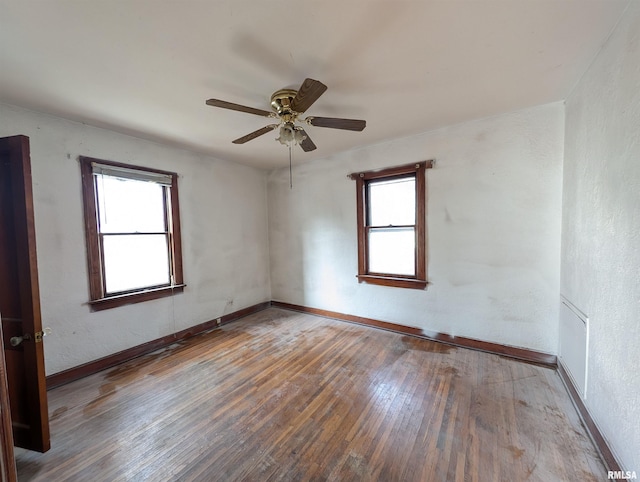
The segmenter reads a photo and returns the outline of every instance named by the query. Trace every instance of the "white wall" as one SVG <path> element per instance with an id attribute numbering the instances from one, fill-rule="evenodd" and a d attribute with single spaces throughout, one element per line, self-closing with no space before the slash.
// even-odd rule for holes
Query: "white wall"
<path id="1" fill-rule="evenodd" d="M 0 104 L 0 136 L 23 134 L 30 137 L 38 263 L 43 324 L 54 329 L 45 344 L 46 371 L 50 374 L 138 345 L 254 304 L 270 300 L 266 197 L 266 175 L 261 171 L 208 157 L 165 147 L 151 142 Z M 179 174 L 179 185 L 185 288 L 184 293 L 166 298 L 93 313 L 86 304 L 89 298 L 81 190 L 79 155 L 83 155 L 173 171 Z"/>
<path id="2" fill-rule="evenodd" d="M 470 122 L 416 136 L 357 149 L 338 156 L 300 165 L 293 170 L 293 187 L 290 191 L 288 169 L 272 171 L 268 184 L 272 298 L 276 300 L 424 328 L 447 333 L 553 353 L 557 351 L 561 197 L 564 114 L 563 103 L 555 103 L 492 118 Z M 431 158 L 436 159 L 435 168 L 427 171 L 428 287 L 425 291 L 360 284 L 356 281 L 357 266 L 355 184 L 345 176 L 351 172 L 404 164 Z"/>
<path id="3" fill-rule="evenodd" d="M 627 470 L 640 470 L 640 247 L 640 2 L 632 2 L 616 30 L 567 101 L 566 121 L 562 239 L 562 272 L 561 292 L 590 318 L 589 372 L 586 406 Z"/>

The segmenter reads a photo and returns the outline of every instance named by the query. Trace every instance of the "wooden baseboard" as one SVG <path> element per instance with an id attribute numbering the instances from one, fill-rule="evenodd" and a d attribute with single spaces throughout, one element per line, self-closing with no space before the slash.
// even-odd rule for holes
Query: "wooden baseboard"
<path id="1" fill-rule="evenodd" d="M 186 329 L 181 331 L 75 367 L 47 376 L 47 390 L 51 389 L 90 375 L 167 346 L 179 341 L 241 318 L 272 306 L 295 311 L 313 314 L 343 321 L 361 324 L 451 345 L 483 351 L 549 367 L 556 368 L 556 356 L 526 349 L 497 344 L 463 337 L 456 337 L 446 334 L 435 332 L 429 332 L 422 329 L 383 321 L 276 301 L 270 301 L 257 304 L 220 317 L 220 323 L 215 319 Z"/>
<path id="2" fill-rule="evenodd" d="M 601 457 L 605 466 L 608 471 L 622 471 L 621 465 L 615 456 L 590 414 L 576 388 L 571 378 L 561 362 L 557 363 L 557 370 L 584 425 Z"/>
<path id="3" fill-rule="evenodd" d="M 270 306 L 270 302 L 263 302 L 220 317 L 220 323 L 217 319 L 211 320 L 163 337 L 93 361 L 47 376 L 47 390 L 51 389 L 98 372 L 115 366 L 126 361 L 130 360 L 206 331 L 239 319 L 248 315 L 265 309 Z"/>
<path id="4" fill-rule="evenodd" d="M 333 319 L 366 325 L 390 331 L 446 344 L 495 354 L 556 369 L 558 358 L 554 355 L 527 349 L 515 347 L 468 338 L 455 336 L 439 332 L 423 330 L 419 328 L 382 321 L 325 310 L 276 301 L 271 301 L 272 306 L 289 310 L 313 314 Z"/>

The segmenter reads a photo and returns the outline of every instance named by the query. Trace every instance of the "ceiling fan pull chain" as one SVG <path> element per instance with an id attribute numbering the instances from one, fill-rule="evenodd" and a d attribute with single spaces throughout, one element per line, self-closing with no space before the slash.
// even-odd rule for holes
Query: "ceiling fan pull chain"
<path id="1" fill-rule="evenodd" d="M 289 147 L 289 151 L 290 177 L 290 189 L 292 189 L 292 146 L 290 142 Z"/>

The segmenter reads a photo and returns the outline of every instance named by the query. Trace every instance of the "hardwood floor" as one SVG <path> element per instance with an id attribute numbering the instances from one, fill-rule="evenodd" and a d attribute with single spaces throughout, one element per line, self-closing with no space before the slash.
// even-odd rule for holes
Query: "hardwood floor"
<path id="1" fill-rule="evenodd" d="M 555 371 L 496 356 L 310 315 L 271 308 L 231 324 L 49 392 L 52 449 L 43 455 L 18 449 L 16 456 L 19 480 L 69 481 L 185 481 L 266 480 L 487 481 L 606 481 L 606 473 Z"/>

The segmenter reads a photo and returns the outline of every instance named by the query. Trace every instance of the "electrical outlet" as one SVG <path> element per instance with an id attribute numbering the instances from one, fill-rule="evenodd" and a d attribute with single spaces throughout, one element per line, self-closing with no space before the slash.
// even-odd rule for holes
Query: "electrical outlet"
<path id="1" fill-rule="evenodd" d="M 217 325 L 220 326 L 221 324 L 221 318 L 217 318 L 216 321 Z"/>

